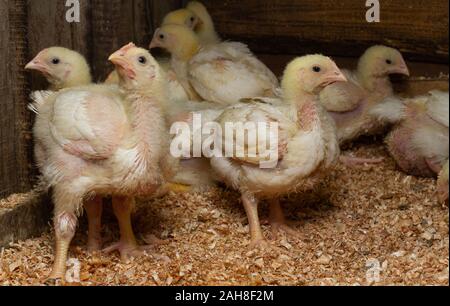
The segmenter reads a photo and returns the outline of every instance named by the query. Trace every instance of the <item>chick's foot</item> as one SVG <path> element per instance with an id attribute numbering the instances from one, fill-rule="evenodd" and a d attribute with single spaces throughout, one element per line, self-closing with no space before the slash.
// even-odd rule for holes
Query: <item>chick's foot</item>
<path id="1" fill-rule="evenodd" d="M 154 250 L 154 245 L 146 245 L 140 246 L 135 243 L 131 242 L 120 241 L 116 243 L 103 250 L 103 252 L 108 253 L 108 254 L 117 251 L 119 252 L 121 256 L 121 260 L 125 262 L 130 260 L 131 259 L 140 257 L 146 255 L 148 251 L 153 250 Z"/>
<path id="2" fill-rule="evenodd" d="M 272 233 L 276 238 L 280 233 L 284 232 L 285 234 L 299 239 L 300 237 L 299 233 L 294 229 L 288 225 L 284 216 L 280 202 L 277 198 L 270 201 L 270 207 L 269 224 L 271 225 Z"/>

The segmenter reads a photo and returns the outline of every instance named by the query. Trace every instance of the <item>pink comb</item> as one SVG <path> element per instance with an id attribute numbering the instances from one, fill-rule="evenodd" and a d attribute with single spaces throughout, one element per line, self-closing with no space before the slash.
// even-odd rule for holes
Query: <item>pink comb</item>
<path id="1" fill-rule="evenodd" d="M 136 45 L 134 43 L 130 42 L 130 43 L 121 48 L 119 51 L 121 54 L 126 54 L 130 49 L 135 48 L 136 48 Z"/>

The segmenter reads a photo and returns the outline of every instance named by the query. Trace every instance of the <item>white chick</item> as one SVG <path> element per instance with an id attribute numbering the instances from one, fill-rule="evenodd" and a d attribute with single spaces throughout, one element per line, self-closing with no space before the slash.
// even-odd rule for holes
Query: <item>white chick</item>
<path id="1" fill-rule="evenodd" d="M 336 136 L 335 126 L 332 120 L 321 107 L 318 94 L 321 89 L 336 82 L 346 80 L 333 61 L 326 57 L 319 55 L 311 55 L 293 60 L 286 68 L 282 82 L 282 87 L 284 102 L 291 110 L 287 112 L 276 106 L 259 102 L 242 104 L 231 107 L 222 114 L 218 120 L 224 132 L 227 124 L 246 123 L 277 123 L 279 128 L 278 132 L 277 145 L 271 152 L 278 156 L 275 167 L 264 169 L 260 167 L 262 161 L 266 161 L 266 156 L 268 152 L 255 147 L 260 139 L 255 142 L 245 138 L 245 158 L 234 154 L 232 158 L 224 157 L 215 157 L 211 158 L 211 164 L 222 180 L 230 186 L 240 191 L 249 222 L 252 246 L 265 245 L 258 215 L 258 204 L 260 200 L 265 198 L 270 200 L 270 209 L 271 223 L 276 230 L 283 229 L 289 233 L 293 231 L 286 226 L 279 202 L 279 197 L 294 192 L 301 192 L 312 189 L 334 165 L 339 155 L 339 147 Z M 236 137 L 231 137 L 230 143 L 225 143 L 224 147 L 235 148 Z M 267 137 L 273 140 L 276 135 L 272 133 Z M 218 140 L 223 138 L 218 134 Z M 252 135 L 250 128 L 248 134 Z"/>
<path id="2" fill-rule="evenodd" d="M 121 92 L 108 85 L 91 85 L 63 90 L 48 96 L 37 117 L 34 129 L 34 136 L 46 157 L 40 169 L 47 183 L 53 188 L 54 214 L 54 225 L 56 240 L 56 254 L 50 280 L 60 280 L 64 277 L 68 249 L 76 229 L 78 216 L 84 199 L 96 195 L 112 195 L 114 212 L 118 218 L 121 236 L 119 243 L 111 247 L 106 251 L 119 250 L 123 259 L 141 254 L 144 249 L 138 246 L 132 229 L 130 216 L 133 209 L 135 196 L 148 196 L 154 194 L 174 173 L 177 162 L 169 153 L 169 140 L 167 127 L 161 105 L 167 102 L 166 85 L 158 64 L 147 51 L 128 44 L 109 58 L 117 67 L 120 77 Z"/>

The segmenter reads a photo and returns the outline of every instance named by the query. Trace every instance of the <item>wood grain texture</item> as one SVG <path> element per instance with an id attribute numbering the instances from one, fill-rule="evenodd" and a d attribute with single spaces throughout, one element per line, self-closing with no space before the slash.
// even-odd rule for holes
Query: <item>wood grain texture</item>
<path id="1" fill-rule="evenodd" d="M 133 42 L 140 46 L 144 46 L 148 43 L 150 35 L 150 28 L 147 13 L 148 6 L 145 0 L 112 0 L 108 1 L 100 0 L 91 0 L 92 32 L 92 37 L 91 41 L 93 69 L 96 80 L 103 80 L 112 69 L 112 65 L 107 60 L 110 54 L 129 42 Z"/>
<path id="2" fill-rule="evenodd" d="M 254 51 L 260 53 L 285 54 L 301 54 L 315 52 L 343 56 L 359 56 L 369 45 L 382 44 L 394 46 L 406 54 L 409 59 L 444 62 L 448 62 L 448 16 L 449 2 L 445 0 L 410 0 L 406 1 L 388 0 L 381 1 L 381 23 L 367 23 L 365 17 L 367 9 L 364 1 L 347 0 L 335 1 L 300 0 L 268 0 L 264 1 L 254 0 L 208 0 L 204 1 L 215 21 L 218 32 L 226 39 L 246 41 Z"/>
<path id="3" fill-rule="evenodd" d="M 90 18 L 90 0 L 80 0 L 80 23 L 68 23 L 65 18 L 67 9 L 65 6 L 65 1 L 51 1 L 27 0 L 28 24 L 28 38 L 29 44 L 28 59 L 30 60 L 39 52 L 43 49 L 53 46 L 60 46 L 72 49 L 81 53 L 89 60 L 91 55 L 90 44 L 91 21 Z M 31 78 L 32 90 L 44 89 L 47 85 L 43 77 L 36 72 L 30 74 Z"/>
<path id="4" fill-rule="evenodd" d="M 178 0 L 163 0 L 165 1 L 157 0 L 148 0 L 149 5 L 150 9 L 149 11 L 151 15 L 152 19 L 153 31 L 160 26 L 166 14 L 174 10 L 178 9 L 182 7 L 186 1 Z"/>
<path id="5" fill-rule="evenodd" d="M 31 187 L 30 172 L 30 143 L 29 138 L 30 116 L 27 110 L 28 83 L 23 68 L 26 63 L 27 44 L 26 33 L 27 16 L 25 0 L 0 0 L 0 51 L 0 168 L 0 198 L 15 192 L 22 192 L 27 190 Z"/>

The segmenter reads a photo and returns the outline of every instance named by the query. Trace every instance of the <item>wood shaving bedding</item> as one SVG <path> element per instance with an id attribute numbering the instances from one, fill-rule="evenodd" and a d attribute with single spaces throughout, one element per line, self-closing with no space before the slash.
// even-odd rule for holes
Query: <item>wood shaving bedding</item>
<path id="1" fill-rule="evenodd" d="M 351 169 L 339 165 L 317 192 L 292 196 L 282 201 L 289 219 L 300 234 L 300 239 L 288 236 L 272 237 L 269 225 L 263 227 L 265 235 L 274 248 L 266 251 L 248 249 L 249 239 L 247 220 L 237 192 L 220 189 L 194 194 L 171 194 L 164 198 L 140 204 L 133 223 L 142 242 L 156 236 L 166 241 L 147 256 L 123 264 L 117 255 L 89 254 L 85 251 L 86 237 L 86 226 L 83 220 L 72 244 L 70 256 L 81 261 L 80 282 L 72 285 L 321 285 L 449 285 L 449 259 L 448 208 L 438 204 L 435 198 L 435 180 L 412 177 L 399 172 L 381 144 L 365 144 L 355 146 L 343 154 L 352 154 L 359 157 L 385 157 L 383 164 Z M 50 272 L 53 256 L 53 236 L 50 231 L 39 238 L 20 242 L 0 252 L 0 285 L 40 285 Z M 119 238 L 117 225 L 110 210 L 105 215 L 103 231 L 105 246 Z M 267 217 L 266 205 L 261 205 L 261 218 Z"/>

